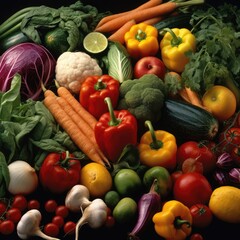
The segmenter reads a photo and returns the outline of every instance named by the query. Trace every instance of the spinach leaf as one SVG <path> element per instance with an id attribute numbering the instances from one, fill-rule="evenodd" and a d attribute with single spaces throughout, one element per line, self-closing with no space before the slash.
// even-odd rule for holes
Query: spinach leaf
<path id="1" fill-rule="evenodd" d="M 2 152 L 0 152 L 0 197 L 4 197 L 6 193 L 7 186 L 8 186 L 10 181 L 10 177 L 8 168 L 5 157 L 4 156 Z"/>

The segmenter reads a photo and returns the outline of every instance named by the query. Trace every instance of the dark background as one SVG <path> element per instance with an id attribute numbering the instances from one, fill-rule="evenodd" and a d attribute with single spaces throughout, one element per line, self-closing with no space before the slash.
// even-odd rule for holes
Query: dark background
<path id="1" fill-rule="evenodd" d="M 62 1 L 56 0 L 22 0 L 18 1 L 6 0 L 1 2 L 0 9 L 0 23 L 16 11 L 21 9 L 25 7 L 31 6 L 46 5 L 52 7 L 59 7 L 64 5 L 67 6 L 72 3 L 74 3 L 78 0 L 60 0 Z M 142 3 L 146 2 L 146 0 L 122 0 L 118 1 L 112 0 L 82 0 L 83 3 L 91 4 L 91 5 L 95 6 L 101 11 L 111 10 L 113 12 L 118 12 L 123 10 L 127 10 L 135 7 Z M 213 5 L 217 5 L 221 4 L 225 2 L 232 3 L 236 5 L 240 6 L 240 0 L 230 0 L 226 1 L 218 0 L 205 0 L 205 2 Z"/>
<path id="2" fill-rule="evenodd" d="M 44 1 L 36 0 L 25 0 L 15 1 L 8 0 L 1 2 L 0 15 L 0 24 L 14 13 L 19 10 L 25 7 L 34 6 L 45 5 L 57 8 L 61 6 L 67 6 L 71 4 L 76 2 L 78 0 L 63 0 L 59 1 L 55 0 Z M 239 229 L 240 225 L 228 224 L 214 219 L 214 223 L 210 227 L 200 231 L 203 235 L 205 240 L 210 240 L 214 239 L 223 240 L 228 239 L 230 240 L 239 239 Z M 147 1 L 145 0 L 123 0 L 119 1 L 109 0 L 82 0 L 83 3 L 90 4 L 97 7 L 101 11 L 105 11 L 109 10 L 114 13 L 119 12 L 125 10 L 129 10 Z M 103 229 L 93 230 L 87 227 L 83 227 L 80 233 L 80 238 L 83 239 L 93 240 L 97 239 L 106 240 L 119 239 L 123 240 L 126 239 L 126 234 L 125 229 L 119 228 L 115 228 L 110 230 Z M 144 233 L 141 240 L 154 240 L 156 239 L 161 240 L 161 238 L 155 234 L 154 229 L 150 229 Z M 240 0 L 218 1 L 219 0 L 210 1 L 204 1 L 214 6 L 222 4 L 226 2 L 234 4 L 240 7 Z M 11 240 L 19 239 L 17 237 L 13 239 L 11 236 Z"/>

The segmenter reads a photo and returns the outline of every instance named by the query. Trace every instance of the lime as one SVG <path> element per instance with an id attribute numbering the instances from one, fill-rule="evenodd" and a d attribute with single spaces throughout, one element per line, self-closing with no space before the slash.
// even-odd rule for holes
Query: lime
<path id="1" fill-rule="evenodd" d="M 113 210 L 112 214 L 117 223 L 124 224 L 129 223 L 135 219 L 137 212 L 137 204 L 135 200 L 129 197 L 123 197 L 118 203 Z"/>
<path id="2" fill-rule="evenodd" d="M 91 32 L 87 34 L 83 40 L 83 46 L 88 52 L 97 54 L 98 53 L 102 52 L 106 49 L 108 45 L 108 41 L 107 37 L 103 34 L 99 32 Z"/>
<path id="3" fill-rule="evenodd" d="M 105 202 L 107 206 L 111 209 L 112 209 L 116 206 L 120 199 L 120 196 L 118 192 L 113 190 L 112 190 L 110 191 L 109 191 L 105 194 L 104 199 Z"/>

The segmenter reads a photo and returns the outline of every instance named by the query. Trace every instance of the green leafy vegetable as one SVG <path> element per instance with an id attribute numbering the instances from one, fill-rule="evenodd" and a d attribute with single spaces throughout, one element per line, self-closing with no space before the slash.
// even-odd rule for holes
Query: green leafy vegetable
<path id="1" fill-rule="evenodd" d="M 4 197 L 6 193 L 6 185 L 7 187 L 10 181 L 9 171 L 8 168 L 5 157 L 4 156 L 2 152 L 0 152 L 0 197 Z"/>
<path id="2" fill-rule="evenodd" d="M 226 3 L 216 8 L 212 7 L 204 8 L 200 8 L 193 13 L 190 23 L 191 23 L 193 27 L 192 32 L 195 34 L 197 42 L 197 51 L 194 53 L 189 53 L 190 62 L 186 66 L 182 74 L 182 79 L 185 85 L 202 94 L 212 86 L 218 84 L 227 86 L 233 91 L 237 99 L 240 99 L 240 53 L 240 9 L 238 9 L 234 6 Z"/>
<path id="3" fill-rule="evenodd" d="M 132 78 L 133 74 L 133 69 L 131 61 L 126 49 L 122 44 L 115 42 L 117 43 L 114 43 L 110 44 L 109 50 L 107 55 L 108 69 L 108 74 L 117 80 L 121 83 L 126 80 Z"/>

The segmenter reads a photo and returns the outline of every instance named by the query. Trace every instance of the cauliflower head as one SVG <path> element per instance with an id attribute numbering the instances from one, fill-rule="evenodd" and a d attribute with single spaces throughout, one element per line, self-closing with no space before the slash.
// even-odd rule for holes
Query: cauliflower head
<path id="1" fill-rule="evenodd" d="M 57 82 L 59 86 L 63 86 L 65 87 L 73 93 L 78 94 L 80 90 L 82 82 L 89 76 L 98 75 L 98 76 L 102 75 L 102 70 L 98 64 L 96 60 L 86 53 L 82 52 L 67 52 L 69 51 L 62 53 L 58 58 L 56 63 L 55 74 L 56 82 Z"/>

